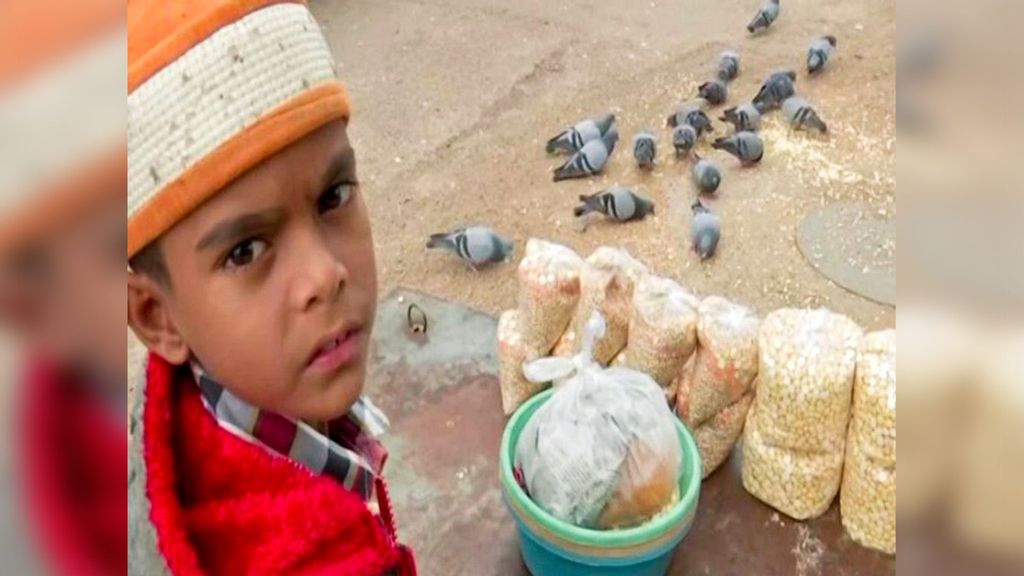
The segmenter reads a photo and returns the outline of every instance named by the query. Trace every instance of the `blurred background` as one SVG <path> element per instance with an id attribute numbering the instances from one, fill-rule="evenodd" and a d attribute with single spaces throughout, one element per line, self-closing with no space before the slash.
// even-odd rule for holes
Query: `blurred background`
<path id="1" fill-rule="evenodd" d="M 513 237 L 521 248 L 533 235 L 561 242 L 584 254 L 604 244 L 622 245 L 658 271 L 703 294 L 721 292 L 764 312 L 783 306 L 828 306 L 871 330 L 896 325 L 896 307 L 878 287 L 895 280 L 897 231 L 902 241 L 899 283 L 902 467 L 898 517 L 904 545 L 897 565 L 908 574 L 1024 574 L 1024 375 L 1024 209 L 1019 154 L 1022 46 L 1014 37 L 1023 8 L 1019 4 L 984 0 L 970 4 L 902 1 L 783 0 L 787 27 L 766 39 L 747 39 L 741 28 L 760 2 L 687 0 L 493 3 L 482 0 L 311 1 L 311 8 L 325 29 L 356 108 L 351 133 L 375 227 L 382 292 L 405 285 L 494 314 L 515 302 L 514 265 L 473 273 L 455 261 L 422 252 L 426 235 L 466 224 L 488 224 Z M 58 0 L 46 3 L 3 0 L 0 4 L 0 238 L 20 225 L 29 201 L 59 196 L 62 183 L 110 189 L 109 181 L 85 169 L 124 143 L 124 57 L 108 47 L 123 40 L 123 8 L 109 2 Z M 123 266 L 98 246 L 110 238 L 123 242 L 118 225 L 103 226 L 95 251 L 69 252 L 65 244 L 84 246 L 67 223 L 32 242 L 86 265 L 78 275 L 27 274 L 22 251 L 0 252 L 0 527 L 1 573 L 80 573 L 34 515 L 25 454 L 33 445 L 24 421 L 32 415 L 48 429 L 47 411 L 31 407 L 30 357 L 71 354 L 109 388 L 98 394 L 113 416 L 137 363 L 93 346 L 124 337 Z M 801 67 L 809 38 L 826 33 L 839 37 L 837 61 L 821 78 L 800 78 L 798 87 L 831 126 L 828 139 L 795 135 L 774 115 L 764 129 L 770 148 L 758 170 L 730 171 L 714 210 L 723 218 L 723 240 L 717 258 L 703 264 L 688 251 L 689 167 L 662 153 L 658 171 L 638 172 L 624 145 L 601 177 L 554 185 L 549 171 L 558 163 L 541 151 L 547 138 L 582 118 L 615 111 L 626 143 L 637 130 L 649 129 L 667 144 L 664 117 L 712 75 L 716 54 L 730 47 L 742 53 L 742 73 L 731 86 L 733 103 L 754 96 L 767 70 Z M 658 215 L 643 227 L 594 224 L 584 231 L 571 217 L 575 198 L 617 184 L 636 186 L 659 205 Z M 25 333 L 24 318 L 43 295 L 57 310 L 44 331 Z M 801 243 L 802 226 L 817 215 L 826 225 L 805 232 L 826 245 L 821 257 Z M 130 367 L 127 380 L 86 359 L 103 355 Z M 900 228 L 896 228 L 896 135 L 902 142 Z M 43 509 L 80 518 L 75 499 Z M 124 201 L 89 204 L 118 220 Z M 106 457 L 123 460 L 124 443 L 111 441 Z M 53 447 L 34 456 L 59 460 L 65 454 Z M 85 481 L 68 471 L 62 482 L 75 487 Z M 94 509 L 82 522 L 104 515 Z"/>

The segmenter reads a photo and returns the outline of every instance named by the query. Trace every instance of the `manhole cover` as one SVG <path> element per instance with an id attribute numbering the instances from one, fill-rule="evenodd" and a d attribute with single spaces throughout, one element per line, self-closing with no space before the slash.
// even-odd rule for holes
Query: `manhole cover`
<path id="1" fill-rule="evenodd" d="M 894 217 L 883 218 L 865 204 L 853 201 L 833 204 L 806 217 L 798 226 L 797 235 L 798 246 L 806 259 L 822 274 L 846 289 L 877 302 L 890 305 L 896 305 L 896 226 Z"/>

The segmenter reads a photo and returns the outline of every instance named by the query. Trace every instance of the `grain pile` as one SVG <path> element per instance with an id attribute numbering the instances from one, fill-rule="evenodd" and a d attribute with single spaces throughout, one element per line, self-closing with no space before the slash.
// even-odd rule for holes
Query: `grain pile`
<path id="1" fill-rule="evenodd" d="M 754 496 L 795 519 L 813 518 L 825 512 L 837 493 L 840 485 L 858 349 L 862 336 L 862 330 L 847 317 L 824 310 L 783 309 L 771 313 L 762 324 L 759 336 L 759 372 L 755 398 L 745 426 L 742 475 L 744 487 Z"/>

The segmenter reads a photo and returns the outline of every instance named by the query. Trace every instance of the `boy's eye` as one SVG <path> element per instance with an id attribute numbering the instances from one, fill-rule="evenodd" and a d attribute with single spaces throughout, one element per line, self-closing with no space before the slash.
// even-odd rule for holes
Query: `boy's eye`
<path id="1" fill-rule="evenodd" d="M 262 240 L 254 239 L 248 239 L 235 246 L 228 254 L 225 264 L 225 268 L 240 268 L 250 264 L 258 258 L 269 247 L 268 243 Z"/>
<path id="2" fill-rule="evenodd" d="M 352 194 L 355 185 L 350 183 L 340 183 L 331 186 L 322 193 L 318 200 L 318 209 L 321 214 L 335 209 L 346 204 L 349 200 Z"/>

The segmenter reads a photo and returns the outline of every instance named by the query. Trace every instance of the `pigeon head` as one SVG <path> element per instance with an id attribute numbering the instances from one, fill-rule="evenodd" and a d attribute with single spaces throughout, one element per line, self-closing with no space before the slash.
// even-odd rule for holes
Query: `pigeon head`
<path id="1" fill-rule="evenodd" d="M 828 41 L 830 45 L 834 48 L 837 46 L 837 38 L 833 35 L 826 35 L 824 38 Z"/>
<path id="2" fill-rule="evenodd" d="M 606 133 L 612 126 L 615 122 L 616 118 L 614 114 L 610 113 L 596 121 L 596 125 L 602 134 Z"/>
<path id="3" fill-rule="evenodd" d="M 637 196 L 636 200 L 636 204 L 637 208 L 638 216 L 643 216 L 647 214 L 654 215 L 655 211 L 655 206 L 653 202 L 649 199 Z"/>
<path id="4" fill-rule="evenodd" d="M 706 213 L 710 211 L 698 200 L 691 207 L 692 213 L 695 214 Z"/>

